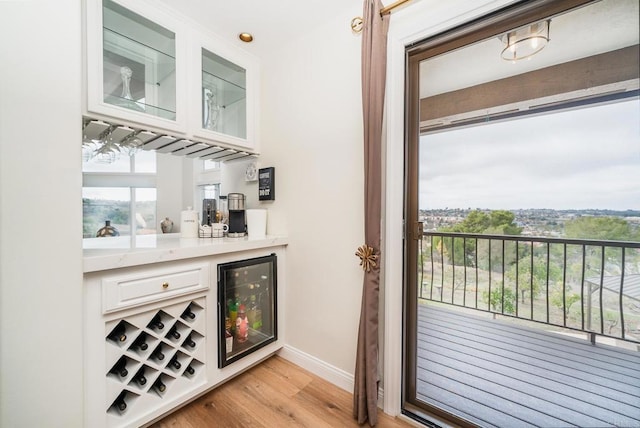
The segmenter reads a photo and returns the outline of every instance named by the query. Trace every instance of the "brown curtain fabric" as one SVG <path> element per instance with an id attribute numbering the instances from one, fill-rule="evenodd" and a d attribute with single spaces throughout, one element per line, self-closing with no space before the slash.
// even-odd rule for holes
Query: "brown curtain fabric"
<path id="1" fill-rule="evenodd" d="M 364 0 L 362 52 L 362 91 L 364 134 L 365 213 L 365 244 L 374 249 L 375 254 L 379 254 L 380 247 L 382 151 L 382 128 L 386 72 L 386 52 L 389 15 L 379 16 L 383 6 L 380 0 Z M 354 406 L 353 413 L 359 424 L 368 421 L 370 426 L 377 425 L 378 371 L 378 342 L 379 268 L 375 267 L 369 271 L 364 271 L 363 290 L 357 349 L 354 392 Z"/>

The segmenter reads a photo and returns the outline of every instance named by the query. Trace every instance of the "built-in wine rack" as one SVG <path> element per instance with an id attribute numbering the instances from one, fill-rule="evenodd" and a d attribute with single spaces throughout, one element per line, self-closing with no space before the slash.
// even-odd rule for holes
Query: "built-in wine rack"
<path id="1" fill-rule="evenodd" d="M 143 413 L 152 405 L 158 406 L 164 400 L 169 401 L 206 382 L 205 357 L 206 350 L 205 341 L 205 297 L 190 300 L 107 322 L 105 328 L 106 367 L 105 372 L 107 389 L 105 409 L 109 418 L 118 421 L 134 418 Z"/>

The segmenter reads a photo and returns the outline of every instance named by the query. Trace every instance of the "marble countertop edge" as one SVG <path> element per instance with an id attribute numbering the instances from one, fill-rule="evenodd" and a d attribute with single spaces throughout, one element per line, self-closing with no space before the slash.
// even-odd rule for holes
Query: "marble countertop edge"
<path id="1" fill-rule="evenodd" d="M 149 235 L 136 237 L 92 238 L 84 240 L 83 259 L 83 272 L 87 273 L 164 262 L 182 260 L 278 246 L 288 245 L 288 240 L 286 236 L 277 236 L 269 235 L 263 238 L 244 237 L 240 238 L 181 238 L 179 234 L 170 234 L 168 235 Z"/>

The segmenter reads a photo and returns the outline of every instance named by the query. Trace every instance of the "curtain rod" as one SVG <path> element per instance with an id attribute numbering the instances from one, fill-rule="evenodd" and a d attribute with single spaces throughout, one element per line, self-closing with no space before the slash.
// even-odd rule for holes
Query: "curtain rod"
<path id="1" fill-rule="evenodd" d="M 411 0 L 397 0 L 397 1 L 388 6 L 384 7 L 380 12 L 381 17 L 387 14 L 390 14 L 392 10 L 396 8 L 409 1 Z"/>
<path id="2" fill-rule="evenodd" d="M 380 16 L 382 17 L 385 15 L 390 14 L 392 10 L 412 0 L 398 0 L 388 6 L 383 7 L 380 11 Z M 363 22 L 363 17 L 356 17 L 351 20 L 351 27 L 353 32 L 358 33 L 362 32 Z"/>

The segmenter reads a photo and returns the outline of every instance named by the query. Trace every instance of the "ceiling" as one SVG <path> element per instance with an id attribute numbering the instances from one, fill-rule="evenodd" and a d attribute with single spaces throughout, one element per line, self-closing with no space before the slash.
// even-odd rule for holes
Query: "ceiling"
<path id="1" fill-rule="evenodd" d="M 503 77 L 610 50 L 614 48 L 638 43 L 638 0 L 603 0 L 580 10 L 553 19 L 551 25 L 551 43 L 530 61 L 511 64 L 500 58 L 501 42 L 496 38 L 429 60 L 429 67 L 421 67 L 422 78 L 421 97 L 457 89 Z M 274 49 L 335 17 L 341 17 L 361 14 L 363 0 L 280 0 L 273 2 L 261 0 L 156 0 L 210 29 L 216 35 L 260 57 L 270 55 Z M 248 32 L 254 35 L 254 41 L 248 44 L 240 41 L 237 35 L 242 32 Z M 453 62 L 462 65 L 452 74 L 448 65 Z M 384 0 L 383 4 L 390 5 L 395 0 Z M 349 22 L 343 23 L 347 29 Z"/>
<path id="2" fill-rule="evenodd" d="M 270 50 L 285 43 L 289 40 L 338 15 L 343 15 L 342 11 L 346 9 L 353 10 L 362 10 L 362 0 L 279 0 L 275 2 L 269 2 L 262 0 L 175 0 L 158 0 L 189 18 L 209 28 L 218 36 L 259 56 L 267 55 Z M 248 44 L 237 40 L 240 32 L 250 32 L 254 37 L 254 41 Z M 349 22 L 345 22 L 345 28 L 349 28 Z"/>
<path id="3" fill-rule="evenodd" d="M 545 67 L 638 44 L 640 32 L 639 27 L 639 0 L 603 0 L 552 18 L 550 26 L 550 41 L 548 45 L 529 60 L 524 60 L 513 63 L 502 59 L 500 55 L 504 46 L 500 39 L 496 37 L 459 49 L 425 61 L 421 65 L 421 81 L 420 94 L 421 98 L 523 73 Z M 456 64 L 455 78 L 452 80 L 452 64 Z"/>

